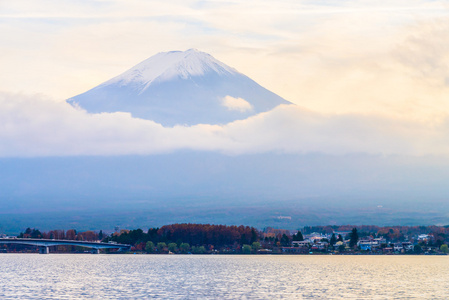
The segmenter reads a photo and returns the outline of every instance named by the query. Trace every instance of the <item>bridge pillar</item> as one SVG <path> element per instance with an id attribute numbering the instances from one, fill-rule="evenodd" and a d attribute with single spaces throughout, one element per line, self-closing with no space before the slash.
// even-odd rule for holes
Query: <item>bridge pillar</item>
<path id="1" fill-rule="evenodd" d="M 39 253 L 42 254 L 48 254 L 49 252 L 49 247 L 47 246 L 39 246 Z"/>
<path id="2" fill-rule="evenodd" d="M 93 253 L 91 254 L 99 254 L 100 252 L 100 250 L 95 248 L 93 248 L 91 252 Z"/>

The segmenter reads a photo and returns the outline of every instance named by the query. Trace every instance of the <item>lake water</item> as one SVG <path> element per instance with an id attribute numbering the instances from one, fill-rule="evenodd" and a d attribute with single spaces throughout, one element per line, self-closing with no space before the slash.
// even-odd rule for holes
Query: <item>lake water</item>
<path id="1" fill-rule="evenodd" d="M 281 256 L 169 255 L 98 255 L 50 254 L 46 255 L 32 254 L 0 254 L 0 299 L 146 299 L 150 298 L 171 299 L 364 299 L 447 299 L 449 295 L 449 256 Z"/>

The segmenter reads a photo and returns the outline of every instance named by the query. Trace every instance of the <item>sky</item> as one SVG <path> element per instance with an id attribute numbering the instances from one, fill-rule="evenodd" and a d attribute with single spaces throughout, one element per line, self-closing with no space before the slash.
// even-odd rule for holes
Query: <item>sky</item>
<path id="1" fill-rule="evenodd" d="M 218 151 L 232 155 L 268 151 L 295 153 L 322 152 L 332 154 L 360 153 L 418 155 L 448 155 L 449 110 L 449 4 L 445 1 L 403 0 L 381 1 L 356 0 L 344 1 L 252 1 L 110 1 L 22 0 L 0 1 L 0 156 L 41 156 L 142 154 L 163 153 L 183 149 Z M 91 115 L 73 108 L 64 102 L 68 98 L 84 92 L 117 75 L 158 52 L 189 49 L 195 48 L 208 53 L 251 78 L 266 88 L 294 103 L 297 107 L 279 107 L 272 112 L 229 124 L 166 128 L 151 121 L 135 119 L 125 113 Z"/>

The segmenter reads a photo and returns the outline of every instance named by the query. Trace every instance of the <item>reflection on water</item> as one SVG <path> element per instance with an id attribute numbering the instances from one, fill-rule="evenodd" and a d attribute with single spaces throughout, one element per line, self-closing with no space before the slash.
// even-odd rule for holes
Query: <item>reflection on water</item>
<path id="1" fill-rule="evenodd" d="M 449 292 L 449 281 L 446 273 L 449 266 L 449 256 L 238 256 L 188 255 L 184 256 L 168 255 L 87 255 L 53 254 L 48 255 L 28 254 L 0 254 L 0 299 L 133 299 L 152 298 L 175 299 L 380 299 L 447 299 Z"/>

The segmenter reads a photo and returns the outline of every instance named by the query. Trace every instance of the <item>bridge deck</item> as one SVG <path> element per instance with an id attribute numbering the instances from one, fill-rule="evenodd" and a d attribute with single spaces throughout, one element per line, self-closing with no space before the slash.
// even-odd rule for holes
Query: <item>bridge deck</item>
<path id="1" fill-rule="evenodd" d="M 46 247 L 62 245 L 66 245 L 86 247 L 96 249 L 117 249 L 117 248 L 125 250 L 129 250 L 131 247 L 131 245 L 122 244 L 91 242 L 86 241 L 66 240 L 44 239 L 38 239 L 16 238 L 0 238 L 0 244 L 23 244 L 37 246 Z"/>

